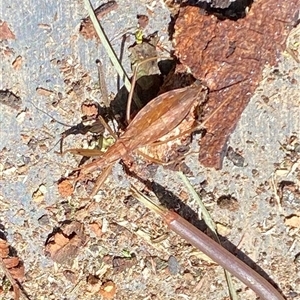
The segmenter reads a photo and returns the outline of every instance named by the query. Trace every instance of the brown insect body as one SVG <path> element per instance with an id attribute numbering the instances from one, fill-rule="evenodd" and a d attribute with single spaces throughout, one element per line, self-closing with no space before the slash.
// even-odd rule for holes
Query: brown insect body
<path id="1" fill-rule="evenodd" d="M 196 102 L 200 103 L 204 101 L 206 97 L 206 91 L 204 87 L 196 83 L 192 86 L 170 91 L 160 95 L 150 102 L 142 109 L 139 112 L 132 121 L 122 136 L 118 139 L 114 145 L 110 147 L 106 153 L 100 158 L 82 167 L 82 174 L 86 174 L 94 171 L 99 167 L 104 167 L 115 162 L 116 161 L 142 146 L 149 145 L 156 141 L 179 125 L 189 112 L 194 106 Z"/>

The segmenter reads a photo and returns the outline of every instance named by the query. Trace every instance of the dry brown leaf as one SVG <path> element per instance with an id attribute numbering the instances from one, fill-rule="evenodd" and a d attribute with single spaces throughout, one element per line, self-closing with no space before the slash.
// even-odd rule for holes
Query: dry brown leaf
<path id="1" fill-rule="evenodd" d="M 80 249 L 84 244 L 86 239 L 84 232 L 83 224 L 77 221 L 73 221 L 71 222 L 65 222 L 57 232 L 50 236 L 46 242 L 45 249 L 45 253 L 51 257 L 54 261 L 61 264 L 66 263 L 71 263 L 79 253 Z"/>

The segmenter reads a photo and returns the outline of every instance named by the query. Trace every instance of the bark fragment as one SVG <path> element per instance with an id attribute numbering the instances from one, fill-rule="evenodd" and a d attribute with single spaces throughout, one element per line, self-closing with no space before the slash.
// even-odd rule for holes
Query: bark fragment
<path id="1" fill-rule="evenodd" d="M 217 113 L 211 119 L 206 125 L 207 134 L 200 142 L 201 147 L 199 159 L 202 164 L 207 167 L 221 168 L 222 158 L 225 153 L 224 149 L 228 137 L 235 127 L 244 109 L 247 105 L 252 95 L 262 78 L 262 71 L 266 64 L 276 65 L 278 61 L 278 56 L 285 48 L 285 42 L 288 34 L 294 25 L 295 15 L 300 5 L 300 0 L 285 1 L 277 0 L 259 0 L 254 2 L 249 12 L 245 18 L 235 21 L 227 19 L 222 21 L 213 15 L 207 15 L 200 12 L 199 8 L 188 6 L 181 9 L 175 26 L 174 42 L 177 56 L 184 65 L 190 69 L 195 77 L 204 81 L 210 90 L 209 99 L 207 103 L 206 112 L 208 117 L 224 100 L 228 103 Z"/>

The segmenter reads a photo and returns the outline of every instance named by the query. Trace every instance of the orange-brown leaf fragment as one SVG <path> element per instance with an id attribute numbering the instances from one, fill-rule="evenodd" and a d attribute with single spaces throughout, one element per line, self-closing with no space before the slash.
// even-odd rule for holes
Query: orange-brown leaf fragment
<path id="1" fill-rule="evenodd" d="M 58 184 L 58 188 L 59 194 L 63 197 L 67 197 L 71 195 L 72 195 L 73 191 L 73 186 L 69 179 L 62 179 Z"/>
<path id="2" fill-rule="evenodd" d="M 15 39 L 15 35 L 14 34 L 9 27 L 7 23 L 8 22 L 2 21 L 0 19 L 0 40 L 2 40 Z"/>
<path id="3" fill-rule="evenodd" d="M 107 299 L 111 299 L 115 296 L 116 292 L 116 286 L 114 282 L 112 281 L 108 281 L 102 285 L 99 291 L 99 294 L 105 298 Z"/>
<path id="4" fill-rule="evenodd" d="M 61 227 L 57 232 L 50 236 L 46 242 L 45 249 L 45 253 L 51 257 L 55 261 L 60 264 L 72 262 L 78 254 L 81 248 L 84 244 L 86 239 L 83 226 L 80 222 L 76 221 L 67 222 L 61 226 Z"/>
<path id="5" fill-rule="evenodd" d="M 6 258 L 3 258 L 3 261 L 8 269 L 13 268 L 17 266 L 18 266 L 19 262 L 19 258 L 17 257 L 10 257 Z"/>
<path id="6" fill-rule="evenodd" d="M 300 0 L 283 1 L 279 0 L 259 0 L 254 1 L 247 16 L 236 21 L 228 19 L 220 20 L 217 16 L 200 13 L 200 8 L 188 6 L 181 8 L 175 26 L 174 42 L 176 53 L 182 64 L 189 68 L 196 78 L 204 81 L 210 90 L 209 99 L 206 110 L 208 118 L 225 100 L 226 104 L 206 123 L 207 133 L 200 143 L 201 148 L 199 159 L 203 166 L 221 168 L 223 150 L 229 135 L 235 127 L 240 116 L 262 78 L 262 70 L 266 64 L 276 65 L 279 53 L 283 52 L 287 36 L 294 24 L 295 15 L 300 5 Z"/>
<path id="7" fill-rule="evenodd" d="M 98 103 L 94 101 L 87 100 L 82 103 L 81 108 L 82 115 L 87 118 L 96 118 L 99 114 L 99 105 Z"/>

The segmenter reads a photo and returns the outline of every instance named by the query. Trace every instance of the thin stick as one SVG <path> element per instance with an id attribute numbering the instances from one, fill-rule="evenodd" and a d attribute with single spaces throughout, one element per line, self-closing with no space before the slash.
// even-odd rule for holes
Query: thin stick
<path id="1" fill-rule="evenodd" d="M 173 211 L 168 211 L 164 218 L 170 229 L 172 230 L 205 254 L 241 281 L 250 288 L 263 300 L 284 300 L 285 298 L 277 291 L 273 285 L 246 264 L 205 234 Z"/>
<path id="2" fill-rule="evenodd" d="M 114 139 L 117 140 L 118 138 L 117 136 L 110 127 L 101 115 L 99 115 L 98 118 L 99 119 L 101 123 Z"/>
<path id="3" fill-rule="evenodd" d="M 168 225 L 170 229 L 176 233 L 212 259 L 228 271 L 254 291 L 261 299 L 268 300 L 284 300 L 283 296 L 264 278 L 235 256 L 201 231 L 180 216 L 174 212 L 167 209 L 156 204 L 149 198 L 139 191 L 133 186 L 129 187 L 134 197 L 152 211 L 160 215 Z M 238 299 L 237 297 L 232 299 Z"/>
<path id="4" fill-rule="evenodd" d="M 103 66 L 100 60 L 97 60 L 96 62 L 98 69 L 99 84 L 101 93 L 102 95 L 104 106 L 108 108 L 110 105 L 109 100 L 107 87 L 105 82 L 105 78 L 103 68 Z"/>

